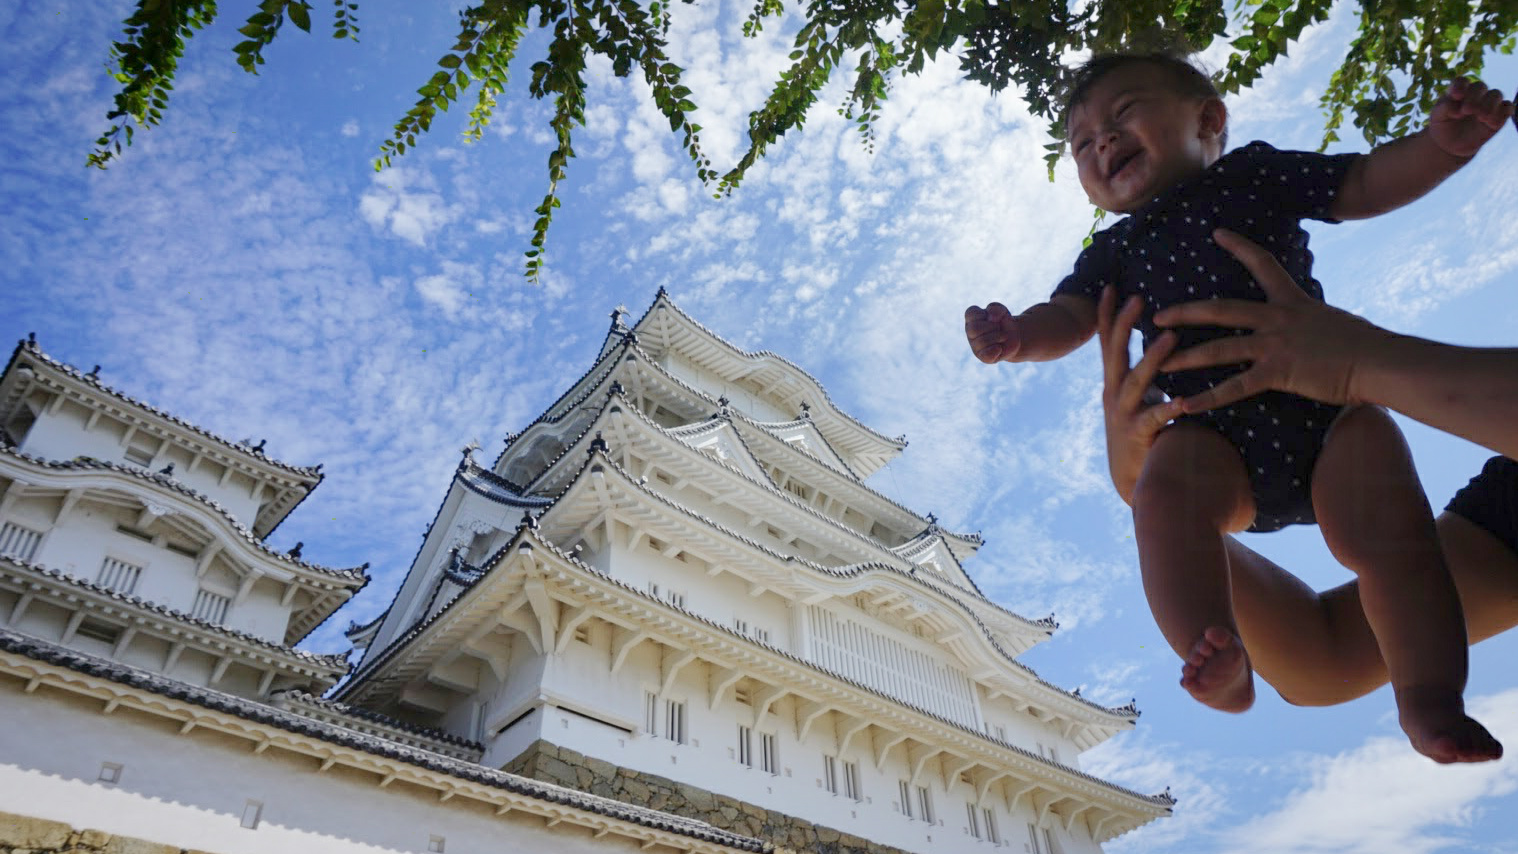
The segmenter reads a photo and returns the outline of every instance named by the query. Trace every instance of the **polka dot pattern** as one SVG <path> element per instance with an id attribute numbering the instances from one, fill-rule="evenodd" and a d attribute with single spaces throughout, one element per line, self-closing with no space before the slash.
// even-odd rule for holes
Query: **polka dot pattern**
<path id="1" fill-rule="evenodd" d="M 1311 297 L 1323 299 L 1322 286 L 1311 276 L 1312 258 L 1302 218 L 1332 221 L 1328 212 L 1353 156 L 1278 150 L 1263 142 L 1253 142 L 1221 157 L 1200 176 L 1164 191 L 1144 207 L 1097 234 L 1054 293 L 1096 300 L 1106 285 L 1116 285 L 1122 298 L 1140 295 L 1146 304 L 1139 325 L 1146 349 L 1161 331 L 1153 323 L 1153 313 L 1167 306 L 1198 299 L 1237 298 L 1264 300 L 1264 293 L 1237 261 L 1213 243 L 1211 232 L 1220 226 L 1243 234 L 1270 250 Z M 1257 511 L 1251 531 L 1271 531 L 1290 525 L 1315 522 L 1310 499 L 1311 471 L 1326 432 L 1339 408 L 1272 391 L 1228 408 L 1188 417 L 1219 431 L 1239 449 L 1249 473 Z M 1161 375 L 1157 384 L 1171 396 L 1191 396 L 1216 385 L 1242 368 L 1235 366 Z M 1182 347 L 1245 331 L 1212 327 L 1177 330 Z"/>

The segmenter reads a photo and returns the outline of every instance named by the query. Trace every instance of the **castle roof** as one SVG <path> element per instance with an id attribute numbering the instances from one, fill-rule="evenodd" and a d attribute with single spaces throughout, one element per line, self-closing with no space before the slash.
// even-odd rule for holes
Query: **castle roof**
<path id="1" fill-rule="evenodd" d="M 310 715 L 299 713 L 310 704 L 298 699 L 284 708 L 201 687 L 60 646 L 10 630 L 0 629 L 0 668 L 79 693 L 94 694 L 100 689 L 86 682 L 100 679 L 112 687 L 112 707 L 125 702 L 186 723 L 179 732 L 187 733 L 202 721 L 195 708 L 222 720 L 254 725 L 240 728 L 216 727 L 227 734 L 267 740 L 264 730 L 276 730 L 288 734 L 280 746 L 305 752 L 312 741 L 381 760 L 377 767 L 390 773 L 385 782 L 409 770 L 417 784 L 437 785 L 439 775 L 468 790 L 466 797 L 491 803 L 499 800 L 503 807 L 550 811 L 562 821 L 565 807 L 579 814 L 578 824 L 595 815 L 655 832 L 649 842 L 671 842 L 656 835 L 662 833 L 738 851 L 769 852 L 774 848 L 764 841 L 717 829 L 707 823 L 511 774 L 421 747 L 373 727 L 357 728 L 342 723 L 353 711 L 344 707 L 318 706 L 329 714 Z M 345 758 L 335 751 L 326 753 L 327 765 Z M 427 737 L 446 741 L 447 736 L 436 732 Z M 155 697 L 175 701 L 166 705 Z M 85 679 L 69 679 L 69 673 Z"/>
<path id="2" fill-rule="evenodd" d="M 0 424 L 7 423 L 16 407 L 20 406 L 31 386 L 40 386 L 86 405 L 107 407 L 115 414 L 154 431 L 179 436 L 187 446 L 281 483 L 283 487 L 252 525 L 260 536 L 267 536 L 323 479 L 320 465 L 305 467 L 278 461 L 264 452 L 262 442 L 255 446 L 229 440 L 105 384 L 95 371 L 85 373 L 44 353 L 33 336 L 18 342 L 0 379 Z"/>

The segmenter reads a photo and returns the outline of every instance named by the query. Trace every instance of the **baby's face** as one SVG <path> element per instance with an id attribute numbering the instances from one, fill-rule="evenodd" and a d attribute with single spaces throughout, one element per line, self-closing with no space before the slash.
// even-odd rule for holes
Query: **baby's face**
<path id="1" fill-rule="evenodd" d="M 1129 213 L 1168 188 L 1205 170 L 1220 153 L 1222 103 L 1178 92 L 1170 71 L 1154 64 L 1135 62 L 1120 66 L 1097 80 L 1069 113 L 1068 136 L 1082 186 L 1095 206 L 1116 213 Z"/>

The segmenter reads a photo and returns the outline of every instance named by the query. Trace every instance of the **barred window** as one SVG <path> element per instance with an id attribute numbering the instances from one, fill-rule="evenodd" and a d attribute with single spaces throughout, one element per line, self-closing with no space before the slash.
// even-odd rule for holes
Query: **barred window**
<path id="1" fill-rule="evenodd" d="M 230 597 L 203 590 L 198 590 L 190 616 L 212 623 L 220 623 L 224 622 L 231 603 Z"/>
<path id="2" fill-rule="evenodd" d="M 37 531 L 7 521 L 0 529 L 0 555 L 28 562 L 33 560 L 43 535 Z"/>
<path id="3" fill-rule="evenodd" d="M 142 567 L 115 558 L 107 557 L 104 561 L 97 581 L 100 586 L 121 594 L 130 595 L 134 592 L 141 575 Z"/>

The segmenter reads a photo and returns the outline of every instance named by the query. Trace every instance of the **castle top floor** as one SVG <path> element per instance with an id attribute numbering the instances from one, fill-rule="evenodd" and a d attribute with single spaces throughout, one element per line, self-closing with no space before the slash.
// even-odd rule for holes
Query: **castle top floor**
<path id="1" fill-rule="evenodd" d="M 31 337 L 18 343 L 0 379 L 0 442 L 32 457 L 47 460 L 95 459 L 167 474 L 215 502 L 260 538 L 266 537 L 322 479 L 320 467 L 300 467 L 278 461 L 264 453 L 263 444 L 230 441 L 105 385 L 98 377 L 99 366 L 87 373 L 50 358 Z"/>

